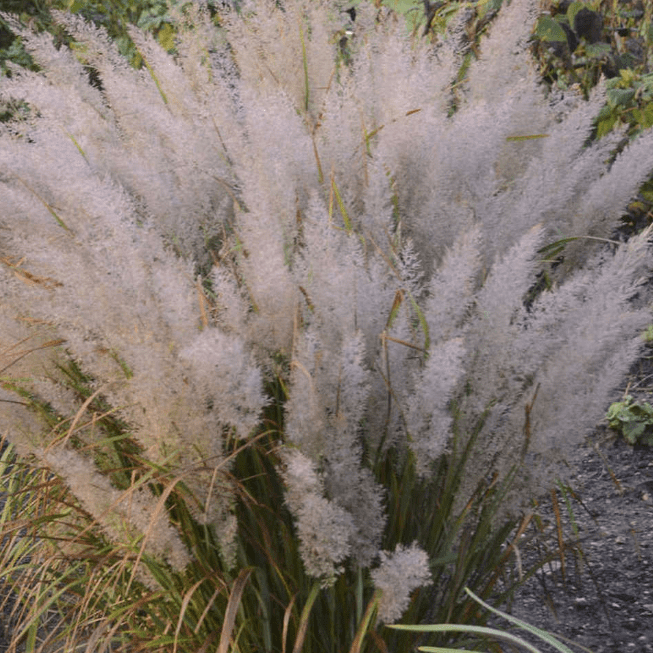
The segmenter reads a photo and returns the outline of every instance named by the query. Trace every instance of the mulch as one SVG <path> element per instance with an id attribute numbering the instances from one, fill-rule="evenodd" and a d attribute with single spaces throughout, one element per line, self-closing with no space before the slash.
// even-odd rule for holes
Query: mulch
<path id="1" fill-rule="evenodd" d="M 577 498 L 571 498 L 572 512 L 568 513 L 563 497 L 559 494 L 559 508 L 567 544 L 563 561 L 558 556 L 525 583 L 515 596 L 511 611 L 514 616 L 578 644 L 595 653 L 653 652 L 653 447 L 634 447 L 600 426 L 583 448 L 576 466 L 572 485 Z M 558 548 L 556 519 L 551 500 L 540 505 L 550 535 L 540 547 L 540 555 L 546 545 L 551 553 Z M 535 550 L 526 555 L 535 560 Z M 572 646 L 572 650 L 583 650 Z"/>

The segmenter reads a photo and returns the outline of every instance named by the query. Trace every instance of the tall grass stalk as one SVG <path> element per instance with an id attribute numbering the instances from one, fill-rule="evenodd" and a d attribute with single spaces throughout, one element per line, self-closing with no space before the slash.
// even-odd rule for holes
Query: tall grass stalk
<path id="1" fill-rule="evenodd" d="M 533 499 L 547 493 L 644 346 L 639 334 L 652 318 L 646 281 L 650 273 L 650 230 L 619 246 L 609 241 L 622 209 L 653 168 L 653 133 L 644 133 L 615 156 L 619 134 L 591 142 L 594 117 L 605 100 L 602 86 L 586 100 L 572 91 L 556 97 L 539 85 L 527 48 L 537 11 L 535 0 L 514 0 L 501 11 L 475 62 L 465 48 L 464 23 L 454 20 L 441 44 L 412 38 L 399 16 L 364 2 L 343 33 L 344 12 L 327 0 L 244 1 L 214 21 L 200 2 L 173 7 L 179 37 L 173 56 L 138 29 L 129 30 L 145 68 L 131 68 L 104 31 L 62 11 L 54 15 L 75 41 L 66 49 L 5 15 L 43 71 L 15 70 L 0 82 L 0 99 L 25 108 L 0 126 L 0 417 L 4 436 L 1 576 L 12 613 L 13 650 L 197 653 L 406 653 L 418 645 L 450 645 L 456 634 L 389 630 L 387 622 L 481 624 L 486 617 L 464 588 L 497 605 L 510 599 L 517 583 L 531 573 L 517 558 L 531 536 Z"/>
<path id="2" fill-rule="evenodd" d="M 55 475 L 19 460 L 11 444 L 4 443 L 0 478 L 5 499 L 2 514 L 2 578 L 8 602 L 12 604 L 13 646 L 21 642 L 30 650 L 58 651 L 86 650 L 191 652 L 217 650 L 334 653 L 345 650 L 407 651 L 415 644 L 415 634 L 385 630 L 375 617 L 379 597 L 361 569 L 349 570 L 328 587 L 305 574 L 292 517 L 284 505 L 284 484 L 278 472 L 283 426 L 279 402 L 269 405 L 261 434 L 245 443 L 233 441 L 231 478 L 237 481 L 239 532 L 236 568 L 226 569 L 210 527 L 198 525 L 189 507 L 195 500 L 181 478 L 175 478 L 141 458 L 127 426 L 112 414 L 74 363 L 64 369 L 72 387 L 80 394 L 81 410 L 68 421 L 54 415 L 49 407 L 23 395 L 31 409 L 46 415 L 53 424 L 53 440 L 74 439 L 85 429 L 95 429 L 94 457 L 127 494 L 145 483 L 156 492 L 195 558 L 182 575 L 146 553 L 141 540 L 118 544 L 108 541 L 95 527 L 95 521 Z M 457 489 L 466 458 L 464 450 L 443 460 L 429 481 L 415 475 L 414 461 L 393 451 L 376 462 L 375 476 L 388 490 L 389 523 L 383 545 L 389 551 L 399 543 L 419 540 L 430 554 L 434 585 L 416 591 L 405 617 L 408 622 L 430 620 L 464 624 L 478 623 L 479 615 L 463 590 L 473 586 L 480 595 L 502 601 L 519 582 L 504 544 L 517 534 L 518 521 L 508 520 L 497 526 L 495 518 L 505 491 L 499 484 L 480 484 L 473 498 L 458 515 L 455 511 Z M 271 388 L 271 395 L 283 396 L 281 383 Z M 514 578 L 512 583 L 498 582 L 501 576 Z"/>

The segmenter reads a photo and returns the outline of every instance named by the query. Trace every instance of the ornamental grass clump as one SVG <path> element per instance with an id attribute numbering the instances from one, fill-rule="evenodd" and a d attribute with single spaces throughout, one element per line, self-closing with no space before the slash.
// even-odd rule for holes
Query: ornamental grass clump
<path id="1" fill-rule="evenodd" d="M 199 4 L 176 8 L 178 39 L 174 56 L 137 28 L 129 32 L 145 64 L 140 70 L 129 66 L 103 31 L 68 13 L 54 17 L 74 38 L 68 49 L 6 17 L 42 70 L 38 73 L 16 68 L 0 85 L 0 99 L 20 108 L 0 129 L 0 409 L 4 438 L 2 578 L 14 594 L 15 638 L 46 650 L 205 651 L 356 651 L 369 646 L 405 651 L 415 645 L 414 634 L 380 630 L 394 621 L 472 623 L 479 616 L 463 587 L 499 602 L 510 594 L 511 555 L 529 523 L 528 502 L 564 472 L 563 460 L 601 418 L 614 390 L 642 348 L 641 332 L 652 317 L 645 289 L 651 255 L 648 231 L 622 245 L 609 241 L 623 208 L 653 168 L 653 133 L 647 132 L 612 158 L 620 133 L 590 142 L 593 118 L 605 101 L 602 85 L 586 100 L 571 92 L 553 96 L 540 85 L 526 49 L 537 9 L 533 0 L 515 0 L 501 13 L 462 83 L 456 83 L 464 53 L 463 24 L 455 22 L 438 46 L 411 36 L 395 13 L 362 4 L 350 26 L 333 2 L 265 0 L 223 14 L 217 27 Z M 553 242 L 566 245 L 554 263 L 546 258 Z"/>

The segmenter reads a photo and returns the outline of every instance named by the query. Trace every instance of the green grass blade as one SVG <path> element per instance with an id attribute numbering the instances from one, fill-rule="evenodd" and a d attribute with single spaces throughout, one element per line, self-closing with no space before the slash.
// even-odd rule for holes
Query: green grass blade
<path id="1" fill-rule="evenodd" d="M 145 66 L 156 86 L 163 101 L 166 106 L 169 102 L 168 99 L 160 83 L 160 82 L 153 69 L 143 54 L 139 51 L 142 58 Z"/>
<path id="2" fill-rule="evenodd" d="M 457 649 L 446 647 L 418 647 L 418 650 L 423 651 L 426 653 L 478 653 L 469 649 Z"/>
<path id="3" fill-rule="evenodd" d="M 310 95 L 309 80 L 308 67 L 306 47 L 304 35 L 302 28 L 300 24 L 299 29 L 302 51 L 302 55 L 304 78 L 304 110 L 308 112 Z"/>
<path id="4" fill-rule="evenodd" d="M 346 232 L 350 234 L 353 230 L 352 224 L 340 193 L 335 181 L 333 174 L 332 173 L 331 183 L 332 189 L 335 197 L 344 222 Z"/>
<path id="5" fill-rule="evenodd" d="M 528 135 L 522 135 L 508 136 L 505 140 L 509 142 L 520 142 L 530 140 L 540 139 L 549 137 L 549 134 L 532 134 Z"/>
<path id="6" fill-rule="evenodd" d="M 73 231 L 68 227 L 60 216 L 56 212 L 52 206 L 38 193 L 22 179 L 19 176 L 18 179 L 35 197 L 37 197 L 59 225 L 64 229 L 70 233 Z"/>
<path id="7" fill-rule="evenodd" d="M 321 587 L 319 582 L 315 582 L 312 588 L 302 611 L 301 617 L 299 622 L 299 626 L 293 649 L 293 653 L 299 653 L 302 649 L 307 633 L 310 614 L 314 604 L 319 594 Z"/>
<path id="8" fill-rule="evenodd" d="M 73 143 L 77 149 L 86 161 L 88 162 L 88 159 L 83 149 L 79 143 L 75 138 L 74 136 L 64 129 L 63 130 L 65 134 Z"/>
<path id="9" fill-rule="evenodd" d="M 507 641 L 522 647 L 531 653 L 541 653 L 541 651 L 526 641 L 515 635 L 499 630 L 487 627 L 466 625 L 450 624 L 435 624 L 433 625 L 427 625 L 405 626 L 391 625 L 387 627 L 403 630 L 419 632 L 462 632 L 468 634 L 475 634 Z M 438 647 L 418 647 L 418 650 L 428 653 L 437 653 Z"/>
<path id="10" fill-rule="evenodd" d="M 423 312 L 415 300 L 409 292 L 408 294 L 409 300 L 417 315 L 419 322 L 424 334 L 424 349 L 427 353 L 430 348 L 430 341 L 429 328 L 425 316 Z"/>
<path id="11" fill-rule="evenodd" d="M 486 603 L 467 588 L 464 590 L 476 601 L 491 612 L 502 617 L 526 631 L 535 635 L 562 653 L 573 653 L 573 651 L 563 644 L 548 632 L 531 625 L 515 617 L 493 607 Z"/>
<path id="12" fill-rule="evenodd" d="M 250 567 L 242 570 L 233 585 L 231 591 L 225 614 L 217 652 L 220 653 L 227 653 L 229 649 L 229 644 L 235 623 L 238 610 L 245 587 L 253 570 Z"/>

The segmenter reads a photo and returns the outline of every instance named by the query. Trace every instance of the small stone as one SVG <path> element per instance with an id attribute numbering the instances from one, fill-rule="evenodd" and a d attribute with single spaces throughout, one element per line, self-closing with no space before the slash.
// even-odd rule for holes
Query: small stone
<path id="1" fill-rule="evenodd" d="M 557 571 L 561 568 L 561 562 L 558 560 L 551 560 L 544 568 L 544 573 L 548 575 L 549 575 Z"/>

